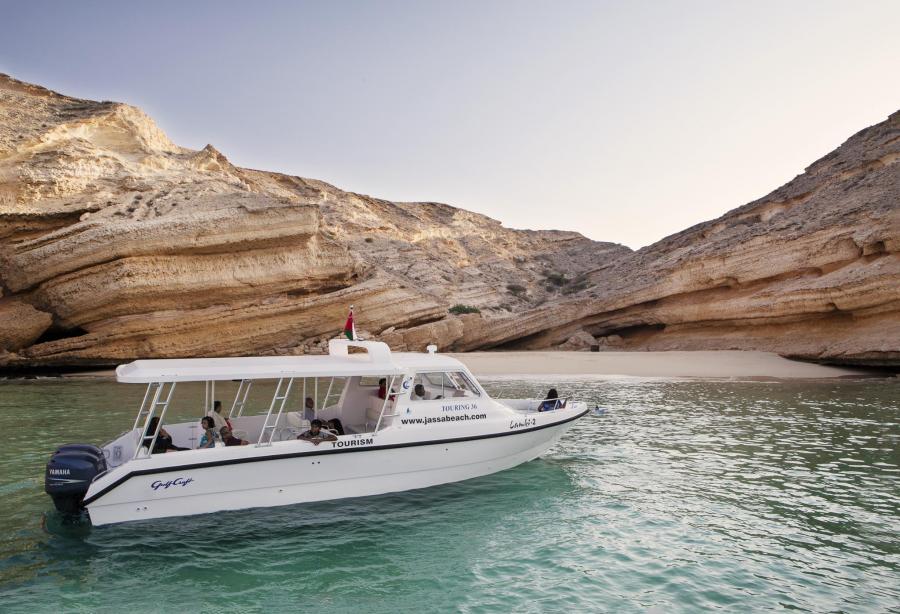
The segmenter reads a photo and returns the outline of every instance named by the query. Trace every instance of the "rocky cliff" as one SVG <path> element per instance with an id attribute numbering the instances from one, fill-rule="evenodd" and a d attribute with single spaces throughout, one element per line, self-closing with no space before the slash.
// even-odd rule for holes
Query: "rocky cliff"
<path id="1" fill-rule="evenodd" d="M 900 113 L 859 133 L 793 181 L 764 198 L 635 252 L 616 244 L 594 242 L 572 232 L 512 230 L 487 217 L 437 203 L 395 203 L 343 191 L 319 181 L 236 167 L 210 145 L 198 152 L 175 146 L 142 111 L 124 104 L 73 99 L 0 74 L 0 366 L 97 365 L 144 357 L 317 352 L 341 328 L 349 304 L 355 304 L 359 327 L 399 348 L 420 349 L 432 341 L 444 349 L 587 347 L 638 349 L 762 349 L 816 360 L 864 364 L 900 364 L 900 200 Z M 476 307 L 481 313 L 451 315 L 453 305 Z"/>

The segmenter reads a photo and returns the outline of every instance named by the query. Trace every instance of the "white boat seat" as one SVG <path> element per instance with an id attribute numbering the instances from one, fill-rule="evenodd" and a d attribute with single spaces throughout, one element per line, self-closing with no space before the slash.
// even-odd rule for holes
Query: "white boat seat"
<path id="1" fill-rule="evenodd" d="M 308 420 L 298 412 L 287 412 L 285 415 L 287 424 L 291 427 L 306 430 L 309 426 L 309 420 Z"/>
<path id="2" fill-rule="evenodd" d="M 382 414 L 382 408 L 384 407 L 384 416 L 382 419 L 382 425 L 390 424 L 392 419 L 391 415 L 394 411 L 394 403 L 390 401 L 384 406 L 384 400 L 376 397 L 369 400 L 369 404 L 366 410 L 366 426 L 373 428 L 378 422 L 379 418 Z"/>
<path id="3" fill-rule="evenodd" d="M 300 434 L 307 429 L 296 428 L 291 426 L 283 427 L 277 430 L 273 439 L 275 441 L 284 441 L 296 439 Z"/>

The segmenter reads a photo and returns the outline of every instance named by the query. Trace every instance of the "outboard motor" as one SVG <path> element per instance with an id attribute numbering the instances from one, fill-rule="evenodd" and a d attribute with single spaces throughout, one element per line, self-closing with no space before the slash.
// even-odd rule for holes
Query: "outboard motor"
<path id="1" fill-rule="evenodd" d="M 102 448 L 89 444 L 67 444 L 56 450 L 47 465 L 45 473 L 45 492 L 51 496 L 58 511 L 68 514 L 75 514 L 81 511 L 84 497 L 93 479 L 108 469 Z"/>

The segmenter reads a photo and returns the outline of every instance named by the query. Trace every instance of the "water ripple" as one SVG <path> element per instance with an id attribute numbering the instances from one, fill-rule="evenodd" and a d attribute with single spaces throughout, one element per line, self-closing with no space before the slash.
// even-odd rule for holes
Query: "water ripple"
<path id="1" fill-rule="evenodd" d="M 6 529 L 0 543 L 0 598 L 4 611 L 149 611 L 176 608 L 203 612 L 224 609 L 251 612 L 291 610 L 394 612 L 444 611 L 479 612 L 665 611 L 802 609 L 816 611 L 890 611 L 900 605 L 900 397 L 897 380 L 793 383 L 623 379 L 596 381 L 582 379 L 552 383 L 556 388 L 607 408 L 603 415 L 585 417 L 545 458 L 500 474 L 458 484 L 388 496 L 118 525 L 99 529 L 64 522 L 50 510 L 39 477 L 48 452 L 60 442 L 112 438 L 129 420 L 141 393 L 105 382 L 0 382 L 0 430 L 9 436 L 0 452 L 0 519 Z M 500 380 L 486 383 L 493 394 L 540 396 L 546 389 L 532 381 Z M 187 418 L 197 411 L 187 404 L 173 411 Z M 152 601 L 155 593 L 168 596 L 165 604 Z"/>

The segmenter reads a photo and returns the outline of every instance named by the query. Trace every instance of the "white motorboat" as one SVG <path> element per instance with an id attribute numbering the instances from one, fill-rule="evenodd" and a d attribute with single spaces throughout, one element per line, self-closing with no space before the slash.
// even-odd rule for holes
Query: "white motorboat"
<path id="1" fill-rule="evenodd" d="M 552 411 L 538 411 L 541 400 L 491 399 L 465 366 L 454 358 L 438 354 L 431 345 L 428 353 L 392 353 L 384 342 L 331 340 L 326 356 L 139 360 L 116 368 L 118 382 L 148 385 L 132 429 L 102 447 L 79 443 L 60 447 L 47 465 L 44 487 L 60 511 L 80 514 L 86 508 L 94 525 L 399 492 L 469 479 L 504 470 L 541 456 L 587 409 L 585 404 L 562 399 L 551 403 Z M 202 431 L 199 421 L 162 425 L 179 382 L 205 382 L 207 409 L 215 395 L 215 382 L 240 381 L 228 417 L 233 430 L 250 444 L 198 448 Z M 310 428 L 311 420 L 330 420 L 338 418 L 345 432 L 318 442 L 297 438 Z M 266 411 L 253 416 L 246 412 L 250 388 L 266 384 L 275 387 Z M 158 444 L 163 428 L 182 451 L 161 453 Z M 303 409 L 293 412 L 292 403 Z"/>

